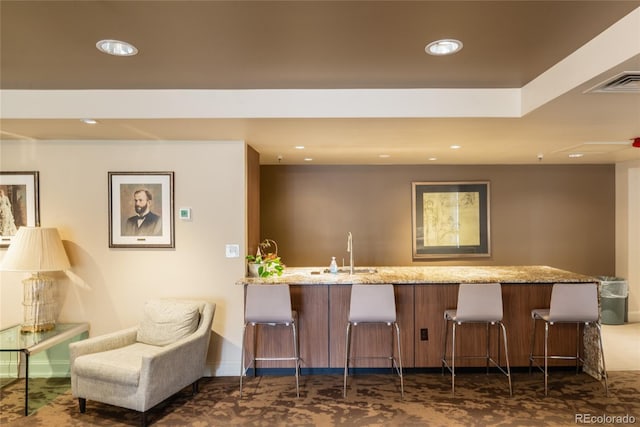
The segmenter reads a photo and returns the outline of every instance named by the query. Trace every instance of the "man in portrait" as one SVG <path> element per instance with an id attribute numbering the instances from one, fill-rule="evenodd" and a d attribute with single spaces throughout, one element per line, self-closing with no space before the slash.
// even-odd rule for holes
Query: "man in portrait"
<path id="1" fill-rule="evenodd" d="M 129 217 L 124 225 L 124 229 L 122 235 L 127 236 L 162 236 L 162 222 L 160 216 L 151 211 L 152 203 L 152 195 L 150 191 L 145 189 L 139 189 L 134 192 L 134 207 L 136 215 Z"/>

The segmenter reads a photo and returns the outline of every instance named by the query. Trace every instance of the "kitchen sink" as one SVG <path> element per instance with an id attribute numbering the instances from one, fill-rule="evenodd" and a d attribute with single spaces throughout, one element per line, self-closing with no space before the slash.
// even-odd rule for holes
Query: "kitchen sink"
<path id="1" fill-rule="evenodd" d="M 354 274 L 374 274 L 378 272 L 378 270 L 374 268 L 355 268 L 354 270 Z M 348 267 L 338 268 L 338 274 L 348 274 L 350 273 L 350 269 Z M 325 269 L 323 273 L 330 273 L 329 269 Z"/>

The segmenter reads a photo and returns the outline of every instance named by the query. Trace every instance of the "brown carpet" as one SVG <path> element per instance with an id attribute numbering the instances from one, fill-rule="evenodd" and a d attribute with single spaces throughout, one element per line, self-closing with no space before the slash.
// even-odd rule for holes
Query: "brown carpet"
<path id="1" fill-rule="evenodd" d="M 514 397 L 509 399 L 506 378 L 498 374 L 459 373 L 456 378 L 456 396 L 451 395 L 449 376 L 435 373 L 405 375 L 405 399 L 400 399 L 398 377 L 390 375 L 358 375 L 351 377 L 347 399 L 342 398 L 342 377 L 338 375 L 310 375 L 301 377 L 301 397 L 296 399 L 294 377 L 248 377 L 243 398 L 239 400 L 238 377 L 203 378 L 200 383 L 200 392 L 192 397 L 190 386 L 149 411 L 147 417 L 149 424 L 156 426 L 466 426 L 576 426 L 576 416 L 608 416 L 597 425 L 622 424 L 612 417 L 635 417 L 636 424 L 640 424 L 640 371 L 611 372 L 609 381 L 610 395 L 606 397 L 601 383 L 587 375 L 563 371 L 550 375 L 550 396 L 544 397 L 542 373 L 515 373 L 513 377 Z M 24 382 L 7 386 L 2 390 L 0 426 L 138 426 L 140 421 L 140 413 L 91 401 L 87 402 L 87 412 L 80 415 L 76 401 L 71 395 L 68 381 L 56 385 L 45 379 L 44 387 L 32 384 L 32 401 L 45 400 L 47 393 L 59 393 L 28 417 L 22 417 Z"/>

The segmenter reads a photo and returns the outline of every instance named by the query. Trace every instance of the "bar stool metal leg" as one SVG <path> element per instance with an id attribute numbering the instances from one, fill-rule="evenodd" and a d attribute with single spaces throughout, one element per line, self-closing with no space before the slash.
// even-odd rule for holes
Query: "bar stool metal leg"
<path id="1" fill-rule="evenodd" d="M 398 363 L 399 367 L 397 367 L 400 379 L 401 389 L 401 398 L 405 397 L 404 396 L 403 370 L 402 365 L 402 359 L 400 339 L 400 330 L 397 322 L 394 322 L 396 333 L 397 343 L 398 359 Z M 395 360 L 392 355 L 392 365 Z"/>
<path id="2" fill-rule="evenodd" d="M 351 326 L 352 326 L 350 322 L 347 323 L 346 332 L 345 355 L 344 373 L 343 396 L 346 399 L 347 382 L 348 370 L 349 366 L 350 354 L 350 342 Z"/>
<path id="3" fill-rule="evenodd" d="M 506 328 L 502 322 L 498 322 L 498 324 L 502 330 L 502 335 L 504 347 L 506 367 L 507 369 L 507 374 L 509 389 L 510 396 L 513 396 L 512 384 L 512 380 L 510 372 L 509 356 L 508 351 L 508 346 Z M 500 358 L 498 356 L 498 363 L 500 362 Z M 499 350 L 499 344 L 498 347 Z"/>
<path id="4" fill-rule="evenodd" d="M 300 366 L 299 347 L 299 343 L 297 335 L 297 329 L 295 321 L 291 323 L 293 339 L 294 353 L 295 361 L 294 359 L 295 367 L 296 394 L 298 398 L 300 397 L 299 392 L 299 376 Z"/>

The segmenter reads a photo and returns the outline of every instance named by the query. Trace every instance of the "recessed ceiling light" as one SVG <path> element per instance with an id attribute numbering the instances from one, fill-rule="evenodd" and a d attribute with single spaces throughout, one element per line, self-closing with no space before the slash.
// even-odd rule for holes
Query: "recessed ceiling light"
<path id="1" fill-rule="evenodd" d="M 81 119 L 81 123 L 82 122 L 86 124 L 91 124 L 89 125 L 97 124 L 97 120 L 93 119 L 90 119 L 86 118 L 88 119 Z"/>
<path id="2" fill-rule="evenodd" d="M 579 158 L 584 156 L 584 154 L 582 153 L 572 153 L 568 155 L 568 157 L 573 158 Z"/>
<path id="3" fill-rule="evenodd" d="M 104 39 L 106 40 L 101 40 L 96 43 L 96 48 L 102 52 L 110 55 L 119 56 L 132 56 L 138 54 L 138 49 L 130 43 L 122 41 L 109 39 Z"/>
<path id="4" fill-rule="evenodd" d="M 453 149 L 459 149 L 462 147 L 459 145 L 451 145 L 450 148 Z"/>
<path id="5" fill-rule="evenodd" d="M 461 41 L 454 39 L 440 39 L 442 40 L 437 40 L 430 43 L 425 47 L 425 52 L 431 55 L 438 56 L 450 55 L 455 53 L 462 49 L 463 45 Z"/>
<path id="6" fill-rule="evenodd" d="M 313 158 L 308 157 L 303 159 L 305 160 L 303 161 L 309 162 L 313 160 Z"/>
<path id="7" fill-rule="evenodd" d="M 300 150 L 304 149 L 305 147 L 301 145 L 297 145 L 299 146 L 295 146 L 294 148 Z"/>
<path id="8" fill-rule="evenodd" d="M 391 156 L 388 154 L 379 154 L 379 156 L 377 157 L 382 158 L 388 158 Z"/>
<path id="9" fill-rule="evenodd" d="M 427 159 L 430 161 L 435 161 L 438 159 L 435 157 L 431 157 Z"/>

